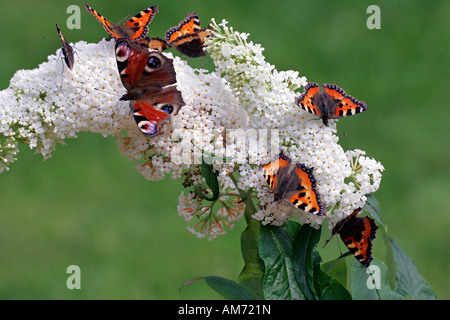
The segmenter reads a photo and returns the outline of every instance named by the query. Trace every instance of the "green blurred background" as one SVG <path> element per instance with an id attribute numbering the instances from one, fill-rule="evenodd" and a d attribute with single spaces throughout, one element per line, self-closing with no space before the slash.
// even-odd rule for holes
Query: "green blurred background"
<path id="1" fill-rule="evenodd" d="M 381 187 L 375 195 L 381 203 L 383 216 L 392 237 L 413 259 L 440 299 L 450 299 L 449 278 L 449 193 L 449 64 L 449 1 L 255 1 L 231 0 L 149 1 L 89 0 L 88 4 L 114 22 L 136 13 L 150 5 L 158 4 L 160 10 L 150 26 L 150 36 L 161 36 L 190 12 L 197 11 L 204 26 L 213 17 L 219 22 L 225 17 L 236 30 L 251 33 L 250 39 L 264 47 L 266 59 L 280 70 L 297 70 L 311 81 L 336 83 L 358 99 L 366 101 L 370 108 L 366 113 L 339 121 L 338 128 L 342 146 L 346 149 L 362 149 L 385 166 Z M 113 139 L 82 132 L 77 139 L 67 140 L 67 145 L 58 145 L 51 159 L 44 162 L 24 145 L 10 171 L 2 174 L 0 180 L 0 299 L 211 299 L 222 298 L 201 282 L 178 291 L 184 281 L 198 275 L 216 275 L 236 280 L 242 266 L 239 237 L 246 224 L 242 220 L 230 232 L 212 241 L 198 239 L 187 231 L 185 221 L 177 215 L 177 200 L 182 188 L 180 181 L 149 182 L 136 172 L 134 164 L 121 155 Z M 55 31 L 56 22 L 70 42 L 81 40 L 96 42 L 107 35 L 99 23 L 87 12 L 80 1 L 9 1 L 1 0 L 2 16 L 1 21 L 0 88 L 5 89 L 16 70 L 35 68 L 61 46 Z M 80 5 L 81 12 L 81 29 L 70 33 L 65 24 L 67 17 L 66 8 L 72 4 Z M 367 6 L 377 4 L 381 10 L 381 30 L 369 30 L 366 26 Z M 81 268 L 81 290 L 68 290 L 66 268 L 73 263 Z M 331 241 L 324 252 L 324 259 L 338 257 L 337 241 Z M 384 246 L 380 232 L 374 244 L 374 256 L 384 259 Z M 190 60 L 194 66 L 211 67 L 210 59 Z"/>

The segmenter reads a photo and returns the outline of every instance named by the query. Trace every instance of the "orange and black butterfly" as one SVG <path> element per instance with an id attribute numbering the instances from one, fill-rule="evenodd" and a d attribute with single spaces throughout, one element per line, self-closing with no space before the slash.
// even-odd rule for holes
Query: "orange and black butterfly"
<path id="1" fill-rule="evenodd" d="M 203 29 L 200 26 L 200 20 L 197 14 L 195 12 L 187 15 L 185 19 L 180 22 L 178 26 L 170 28 L 166 33 L 166 41 L 179 52 L 193 58 L 203 56 L 207 53 L 204 50 L 204 42 L 206 38 L 210 34 L 211 26 Z"/>
<path id="2" fill-rule="evenodd" d="M 144 38 L 148 32 L 148 26 L 152 20 L 154 16 L 158 11 L 158 6 L 151 6 L 144 10 L 140 12 L 130 19 L 123 24 L 112 24 L 104 17 L 95 10 L 85 4 L 86 9 L 103 25 L 105 30 L 112 36 L 117 39 L 121 38 L 125 38 L 133 40 L 138 39 Z"/>
<path id="3" fill-rule="evenodd" d="M 318 84 L 310 81 L 305 88 L 303 94 L 299 97 L 296 98 L 296 105 L 300 106 L 303 110 L 316 115 L 322 119 L 324 125 L 328 125 L 328 120 L 354 115 L 367 110 L 368 108 L 364 101 L 362 102 L 345 93 L 345 91 L 334 84 L 323 84 L 323 89 L 321 92 Z"/>
<path id="4" fill-rule="evenodd" d="M 283 199 L 287 200 L 294 206 L 309 213 L 320 216 L 325 215 L 325 208 L 322 203 L 320 196 L 316 188 L 316 181 L 313 175 L 313 169 L 309 168 L 302 164 L 293 164 L 289 158 L 280 152 L 279 158 L 274 161 L 262 166 L 265 178 L 268 183 L 270 188 L 274 191 L 275 202 Z"/>
<path id="5" fill-rule="evenodd" d="M 58 25 L 56 23 L 56 29 L 59 36 L 61 40 L 62 45 L 61 49 L 64 57 L 64 60 L 69 69 L 73 70 L 74 62 L 74 51 L 72 46 L 70 46 L 63 36 L 60 29 Z"/>
<path id="6" fill-rule="evenodd" d="M 367 216 L 363 217 L 357 217 L 357 214 L 363 209 L 358 208 L 350 215 L 336 224 L 332 231 L 332 237 L 337 234 L 339 234 L 341 239 L 349 250 L 362 265 L 368 267 L 373 259 L 372 254 L 372 243 L 375 238 L 376 232 L 378 228 L 373 219 Z M 331 239 L 330 237 L 325 244 Z"/>

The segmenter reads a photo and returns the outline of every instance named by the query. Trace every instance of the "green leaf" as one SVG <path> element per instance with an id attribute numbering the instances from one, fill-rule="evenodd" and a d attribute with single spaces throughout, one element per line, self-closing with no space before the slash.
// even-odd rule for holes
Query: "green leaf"
<path id="1" fill-rule="evenodd" d="M 214 290 L 220 294 L 226 299 L 231 300 L 255 300 L 256 298 L 248 289 L 241 285 L 231 280 L 220 277 L 214 276 L 209 276 L 205 278 L 206 283 Z"/>
<path id="2" fill-rule="evenodd" d="M 330 276 L 337 280 L 338 281 L 345 287 L 347 286 L 347 263 L 346 259 L 342 258 L 339 258 L 328 262 L 321 265 L 321 269 Z"/>
<path id="3" fill-rule="evenodd" d="M 213 201 L 217 200 L 220 194 L 219 182 L 217 177 L 218 173 L 214 171 L 212 164 L 210 159 L 203 156 L 202 159 L 202 172 L 206 182 L 212 193 L 212 197 L 209 197 L 202 192 L 200 187 L 198 186 L 195 187 L 195 191 L 200 197 L 209 201 Z"/>
<path id="4" fill-rule="evenodd" d="M 263 272 L 261 268 L 259 252 L 260 222 L 251 217 L 252 212 L 256 212 L 251 198 L 249 197 L 245 199 L 246 207 L 244 216 L 247 223 L 246 229 L 241 233 L 241 250 L 244 261 L 244 267 L 239 276 L 238 281 L 252 291 L 254 296 L 258 299 L 264 299 L 263 289 L 262 286 Z"/>
<path id="5" fill-rule="evenodd" d="M 193 284 L 203 279 L 211 288 L 228 300 L 254 300 L 256 299 L 248 289 L 241 285 L 231 280 L 224 278 L 216 276 L 208 276 L 204 277 L 196 277 L 185 282 L 180 290 L 185 287 Z"/>
<path id="6" fill-rule="evenodd" d="M 394 252 L 387 233 L 387 227 L 384 223 L 382 219 L 381 213 L 381 209 L 380 205 L 378 201 L 372 194 L 368 194 L 366 203 L 363 209 L 369 212 L 372 217 L 376 220 L 380 228 L 379 228 L 383 233 L 386 251 L 386 259 L 387 267 L 389 271 L 389 282 L 392 290 L 395 286 L 395 267 Z"/>
<path id="7" fill-rule="evenodd" d="M 393 239 L 390 239 L 394 252 L 397 268 L 397 272 L 396 274 L 397 278 L 395 291 L 404 296 L 410 299 L 422 300 L 437 299 L 436 294 L 421 275 L 416 266 L 408 255 L 397 245 Z"/>
<path id="8" fill-rule="evenodd" d="M 404 297 L 391 289 L 389 282 L 389 273 L 386 267 L 382 261 L 374 258 L 369 267 L 362 266 L 356 259 L 353 259 L 351 269 L 351 291 L 353 299 L 358 300 L 399 300 L 404 299 Z"/>
<path id="9" fill-rule="evenodd" d="M 369 194 L 365 196 L 367 199 L 365 205 L 363 209 L 369 212 L 374 219 L 376 220 L 379 225 L 385 227 L 385 225 L 382 219 L 381 214 L 381 208 L 379 202 L 372 194 Z"/>
<path id="10" fill-rule="evenodd" d="M 185 287 L 190 286 L 202 279 L 204 278 L 200 276 L 196 276 L 198 277 L 195 277 L 184 282 L 182 286 L 180 287 L 179 291 L 180 291 Z"/>
<path id="11" fill-rule="evenodd" d="M 262 284 L 263 272 L 259 255 L 260 222 L 252 218 L 252 215 L 257 211 L 252 199 L 251 190 L 245 191 L 237 188 L 238 180 L 232 173 L 229 176 L 238 191 L 242 201 L 245 205 L 244 217 L 247 224 L 246 228 L 241 235 L 241 250 L 244 261 L 244 267 L 240 274 L 238 279 L 239 283 L 249 288 L 254 296 L 258 299 L 264 299 Z"/>
<path id="12" fill-rule="evenodd" d="M 352 298 L 351 294 L 347 290 L 341 283 L 323 271 L 318 264 L 314 269 L 314 276 L 315 290 L 318 295 L 320 300 L 351 300 Z"/>
<path id="13" fill-rule="evenodd" d="M 261 226 L 261 235 L 259 243 L 259 254 L 264 263 L 263 289 L 265 298 L 274 300 L 279 299 L 284 300 L 305 299 L 296 281 L 292 263 L 292 244 L 296 234 L 300 228 L 300 224 L 293 222 L 286 222 L 282 227 L 266 226 Z"/>
<path id="14" fill-rule="evenodd" d="M 313 254 L 314 249 L 320 239 L 320 231 L 313 228 L 308 225 L 303 225 L 294 240 L 292 261 L 296 280 L 305 298 L 310 300 L 319 298 L 314 289 L 313 275 L 314 271 Z"/>

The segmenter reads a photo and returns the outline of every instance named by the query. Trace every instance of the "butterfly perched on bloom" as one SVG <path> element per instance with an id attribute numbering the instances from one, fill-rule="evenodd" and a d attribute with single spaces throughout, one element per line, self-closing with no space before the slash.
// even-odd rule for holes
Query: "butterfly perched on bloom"
<path id="1" fill-rule="evenodd" d="M 73 70 L 74 62 L 74 51 L 72 47 L 72 45 L 71 47 L 63 36 L 59 27 L 57 23 L 56 25 L 56 29 L 59 36 L 61 40 L 62 45 L 61 49 L 64 57 L 64 60 L 69 69 Z"/>
<path id="2" fill-rule="evenodd" d="M 176 74 L 173 65 L 173 60 L 166 57 L 156 50 L 149 50 L 145 47 L 127 39 L 123 39 L 116 42 L 115 49 L 116 59 L 121 80 L 128 92 L 119 99 L 121 100 L 130 101 L 130 107 L 137 125 L 144 135 L 151 137 L 159 135 L 165 123 L 169 120 L 172 115 L 176 115 L 184 103 L 181 92 L 176 89 Z"/>
<path id="3" fill-rule="evenodd" d="M 148 32 L 148 26 L 152 20 L 154 16 L 158 11 L 158 6 L 151 6 L 144 10 L 143 10 L 127 21 L 123 24 L 112 24 L 104 17 L 95 10 L 85 4 L 86 9 L 103 25 L 105 30 L 112 36 L 117 39 L 121 38 L 125 38 L 133 40 L 138 39 L 145 37 Z"/>
<path id="4" fill-rule="evenodd" d="M 304 110 L 317 116 L 322 119 L 324 125 L 328 125 L 328 120 L 354 115 L 367 110 L 368 108 L 364 101 L 362 102 L 345 93 L 345 91 L 334 84 L 323 84 L 321 91 L 318 84 L 310 81 L 306 86 L 301 96 L 296 98 L 295 103 Z"/>
<path id="5" fill-rule="evenodd" d="M 268 183 L 270 188 L 274 191 L 275 202 L 284 199 L 288 200 L 293 206 L 310 213 L 320 216 L 325 215 L 325 208 L 322 203 L 318 192 L 316 188 L 316 181 L 313 175 L 313 169 L 309 168 L 302 164 L 293 164 L 291 160 L 281 152 L 279 158 L 274 161 L 262 166 L 265 178 Z"/>
<path id="6" fill-rule="evenodd" d="M 187 17 L 178 24 L 180 25 L 170 28 L 166 33 L 166 41 L 173 47 L 181 53 L 193 58 L 203 56 L 207 53 L 203 49 L 205 39 L 210 33 L 211 28 L 209 27 L 202 29 L 200 26 L 200 20 L 197 14 L 195 12 L 187 15 Z"/>
<path id="7" fill-rule="evenodd" d="M 376 231 L 378 228 L 373 219 L 367 216 L 363 217 L 357 217 L 358 213 L 363 209 L 359 208 L 353 211 L 354 212 L 344 219 L 338 222 L 332 230 L 332 237 L 338 233 L 344 243 L 349 250 L 362 265 L 368 267 L 373 259 L 371 254 L 372 248 L 372 243 L 375 238 Z M 325 244 L 331 239 L 330 237 Z"/>

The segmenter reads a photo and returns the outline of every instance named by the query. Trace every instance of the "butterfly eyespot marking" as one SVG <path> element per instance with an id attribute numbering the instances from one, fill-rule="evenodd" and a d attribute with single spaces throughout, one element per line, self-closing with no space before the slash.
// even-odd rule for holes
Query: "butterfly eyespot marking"
<path id="1" fill-rule="evenodd" d="M 144 121 L 140 121 L 138 124 L 139 129 L 145 134 L 152 135 L 156 133 L 157 131 L 157 127 L 155 122 L 143 120 Z"/>
<path id="2" fill-rule="evenodd" d="M 145 67 L 145 72 L 147 72 L 149 73 L 153 71 L 161 66 L 161 60 L 158 58 L 154 56 L 151 56 L 148 60 L 147 64 Z"/>
<path id="3" fill-rule="evenodd" d="M 118 45 L 116 49 L 116 60 L 120 62 L 124 62 L 124 61 L 128 60 L 130 53 L 130 47 L 124 42 Z"/>
<path id="4" fill-rule="evenodd" d="M 171 104 L 167 104 L 165 105 L 160 109 L 163 111 L 169 114 L 172 114 L 173 110 L 174 112 L 174 108 Z"/>

